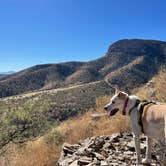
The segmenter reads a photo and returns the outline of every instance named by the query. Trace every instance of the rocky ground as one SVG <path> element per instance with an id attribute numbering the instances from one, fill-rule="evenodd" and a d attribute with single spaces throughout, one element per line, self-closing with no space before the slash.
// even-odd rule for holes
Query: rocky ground
<path id="1" fill-rule="evenodd" d="M 136 158 L 135 155 L 134 143 L 132 138 L 132 134 L 130 133 L 118 133 L 110 136 L 100 136 L 89 138 L 76 144 L 72 145 L 66 143 L 63 145 L 63 149 L 61 155 L 61 156 L 58 162 L 58 166 L 85 166 L 83 165 L 92 166 L 130 166 L 135 165 Z M 152 166 L 157 166 L 161 165 L 158 162 L 159 154 L 158 156 L 154 150 L 153 149 L 152 158 Z M 145 151 L 146 149 L 145 144 L 146 140 L 144 136 L 141 139 L 141 158 L 145 157 Z"/>

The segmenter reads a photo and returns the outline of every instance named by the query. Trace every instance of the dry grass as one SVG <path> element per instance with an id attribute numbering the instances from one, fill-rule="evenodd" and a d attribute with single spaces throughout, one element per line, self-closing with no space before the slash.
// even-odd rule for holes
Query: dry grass
<path id="1" fill-rule="evenodd" d="M 75 118 L 68 120 L 60 125 L 58 129 L 62 134 L 66 141 L 70 143 L 75 143 L 81 139 L 86 139 L 84 138 L 90 137 L 96 135 L 108 135 L 112 133 L 128 130 L 129 128 L 128 118 L 122 116 L 119 114 L 114 117 L 108 118 L 110 117 L 103 117 L 97 120 L 96 121 L 91 119 L 91 115 L 92 113 L 101 112 L 102 114 L 103 110 L 103 106 L 109 101 L 109 97 L 105 96 L 106 97 L 98 98 L 96 101 L 96 109 L 91 110 L 84 114 L 83 116 L 79 116 Z M 124 121 L 123 122 L 123 123 L 120 122 Z"/>
<path id="2" fill-rule="evenodd" d="M 136 90 L 136 94 L 140 97 L 144 99 L 153 100 L 161 102 L 166 102 L 166 94 L 165 96 L 166 92 L 166 68 L 162 68 L 164 69 L 161 69 L 159 73 L 146 85 L 145 86 L 140 88 Z"/>
<path id="3" fill-rule="evenodd" d="M 21 147 L 15 146 L 17 145 L 12 145 L 10 149 L 4 158 L 0 158 L 0 165 L 3 166 L 44 166 L 48 165 L 49 166 L 55 165 L 60 155 L 61 147 L 63 142 L 74 143 L 78 142 L 80 140 L 96 135 L 108 135 L 117 132 L 129 130 L 129 126 L 128 119 L 119 115 L 110 118 L 106 117 L 102 117 L 101 119 L 97 120 L 92 120 L 90 114 L 98 112 L 103 112 L 103 106 L 109 101 L 109 97 L 105 96 L 96 100 L 96 108 L 89 111 L 84 114 L 68 120 L 62 123 L 56 128 L 49 133 L 42 137 L 34 141 L 30 141 L 25 145 Z"/>
<path id="4" fill-rule="evenodd" d="M 162 69 L 159 74 L 156 78 L 156 79 L 154 87 L 156 88 L 156 96 L 157 100 L 161 101 L 162 102 L 166 102 L 166 69 Z"/>
<path id="5" fill-rule="evenodd" d="M 3 166 L 44 166 L 48 165 L 51 166 L 55 166 L 55 164 L 58 159 L 60 154 L 61 146 L 54 145 L 50 146 L 42 139 L 44 138 L 41 138 L 35 141 L 27 142 L 27 144 L 21 147 L 20 147 L 16 145 L 11 145 L 8 147 L 8 151 L 4 154 L 4 158 L 2 155 L 0 158 L 0 165 Z"/>

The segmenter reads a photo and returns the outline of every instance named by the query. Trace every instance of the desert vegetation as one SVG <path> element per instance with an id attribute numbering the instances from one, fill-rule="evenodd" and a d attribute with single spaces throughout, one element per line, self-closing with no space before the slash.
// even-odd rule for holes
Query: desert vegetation
<path id="1" fill-rule="evenodd" d="M 92 120 L 90 115 L 93 113 L 103 112 L 103 106 L 109 101 L 110 97 L 108 95 L 100 97 L 95 98 L 96 94 L 101 95 L 101 92 L 96 92 L 92 84 L 88 84 L 85 89 L 84 85 L 83 87 L 78 86 L 76 89 L 70 88 L 65 91 L 63 88 L 60 92 L 54 91 L 48 91 L 43 94 L 43 92 L 33 93 L 28 95 L 5 98 L 1 101 L 1 113 L 2 117 L 1 124 L 3 124 L 1 127 L 1 140 L 5 140 L 6 136 L 11 136 L 10 133 L 4 133 L 7 131 L 12 131 L 12 129 L 19 129 L 16 136 L 12 141 L 7 142 L 7 145 L 1 148 L 0 165 L 5 166 L 23 166 L 21 165 L 30 166 L 38 165 L 41 166 L 48 165 L 50 166 L 55 165 L 60 155 L 61 149 L 64 142 L 72 143 L 73 144 L 83 139 L 97 135 L 109 135 L 116 132 L 122 131 L 126 131 L 130 130 L 129 123 L 127 118 L 119 114 L 117 116 L 109 118 L 107 117 L 103 117 L 97 120 Z M 143 99 L 158 100 L 156 101 L 165 102 L 166 100 L 165 95 L 165 91 L 166 71 L 164 66 L 157 75 L 153 77 L 151 81 L 144 86 L 136 89 L 131 93 L 135 93 Z M 72 98 L 68 98 L 72 93 L 76 97 L 78 93 L 78 89 L 80 94 L 86 94 L 85 96 L 83 95 L 78 99 L 79 101 L 76 106 L 80 109 L 75 116 L 64 121 L 57 120 L 50 118 L 52 120 L 47 120 L 48 117 L 46 113 L 50 108 L 54 108 L 52 104 L 57 100 L 61 104 L 60 100 L 72 103 L 76 98 L 71 99 Z M 24 124 L 25 120 L 31 127 L 27 129 L 23 133 L 19 130 L 22 128 L 20 124 Z M 94 94 L 94 97 L 87 101 L 87 96 Z M 92 107 L 87 108 L 83 108 L 84 104 Z M 59 94 L 58 99 L 55 98 L 55 94 Z M 105 87 L 103 89 L 100 87 L 105 93 L 109 94 L 109 92 L 104 91 Z M 96 86 L 101 86 L 99 81 Z M 67 113 L 66 111 L 64 115 L 72 115 Z M 92 105 L 91 100 L 96 104 Z M 52 98 L 51 103 L 48 99 Z M 82 112 L 79 106 L 82 106 Z M 84 92 L 87 88 L 89 91 Z M 80 101 L 84 102 L 79 105 Z M 30 135 L 27 137 L 26 132 Z M 5 106 L 7 102 L 8 107 Z M 26 108 L 25 111 L 21 109 Z M 28 107 L 25 107 L 27 103 Z M 92 88 L 89 89 L 87 86 Z M 45 96 L 47 98 L 42 98 Z M 10 114 L 10 110 L 12 114 L 14 115 Z M 11 126 L 13 128 L 8 128 Z"/>
<path id="2" fill-rule="evenodd" d="M 93 108 L 95 105 L 95 98 L 98 96 L 103 96 L 111 92 L 106 83 L 102 82 L 94 82 L 96 83 L 85 84 L 82 86 L 77 86 L 63 89 L 32 93 L 28 94 L 23 94 L 23 95 L 6 98 L 0 100 L 0 115 L 1 113 L 0 122 L 0 147 L 2 147 L 10 142 L 21 143 L 34 138 L 42 135 L 53 126 L 57 124 L 62 121 L 66 120 L 68 117 L 72 117 L 78 114 L 82 114 L 88 110 L 89 108 Z"/>
<path id="3" fill-rule="evenodd" d="M 97 135 L 109 135 L 121 131 L 126 131 L 130 130 L 129 122 L 127 118 L 118 114 L 117 116 L 109 118 L 107 117 L 103 117 L 97 120 L 92 120 L 91 115 L 92 113 L 103 112 L 103 107 L 109 100 L 111 96 L 104 96 L 96 99 L 95 106 L 89 110 L 85 111 L 84 114 L 79 114 L 75 117 L 69 119 L 63 122 L 53 125 L 43 136 L 37 137 L 33 140 L 29 140 L 22 144 L 17 144 L 11 143 L 1 149 L 1 161 L 0 165 L 4 165 L 21 166 L 21 165 L 30 166 L 38 165 L 41 166 L 48 165 L 50 166 L 55 165 L 60 155 L 61 149 L 64 142 L 72 143 L 73 144 L 83 139 Z M 134 90 L 133 94 L 134 92 L 143 99 L 154 99 L 162 102 L 166 102 L 165 95 L 166 70 L 162 69 L 159 74 L 154 77 L 151 82 L 155 91 L 152 97 L 148 85 L 146 85 L 138 89 Z M 123 126 L 121 121 L 124 121 Z"/>
<path id="4" fill-rule="evenodd" d="M 110 97 L 108 96 L 97 98 L 95 108 L 91 109 L 82 115 L 81 114 L 75 117 L 69 119 L 61 123 L 56 127 L 53 128 L 44 135 L 43 136 L 27 142 L 21 145 L 12 143 L 2 149 L 5 150 L 1 153 L 1 165 L 6 164 L 14 166 L 15 165 L 19 166 L 23 165 L 28 166 L 40 165 L 41 166 L 48 165 L 52 166 L 56 163 L 60 155 L 61 150 L 63 142 L 75 143 L 82 139 L 83 139 L 97 135 L 109 135 L 116 132 L 123 131 L 127 131 L 130 129 L 129 124 L 127 119 L 120 114 L 112 118 L 104 117 L 100 119 L 96 120 L 92 120 L 91 115 L 92 113 L 103 112 L 103 106 L 109 101 Z M 8 151 L 5 151 L 6 147 Z M 120 122 L 123 121 L 123 124 Z"/>

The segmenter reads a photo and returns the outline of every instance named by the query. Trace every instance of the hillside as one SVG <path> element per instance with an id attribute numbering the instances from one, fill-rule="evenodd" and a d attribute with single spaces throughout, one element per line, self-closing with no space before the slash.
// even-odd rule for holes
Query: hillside
<path id="1" fill-rule="evenodd" d="M 62 145 L 65 141 L 70 144 L 75 144 L 87 138 L 93 137 L 94 138 L 100 138 L 95 136 L 100 136 L 103 138 L 110 137 L 111 134 L 119 132 L 130 131 L 130 126 L 128 120 L 128 118 L 119 114 L 112 118 L 104 117 L 95 121 L 91 119 L 90 115 L 95 112 L 104 112 L 103 108 L 106 103 L 108 103 L 110 96 L 106 95 L 108 96 L 100 97 L 96 100 L 94 109 L 91 109 L 85 113 L 69 119 L 57 124 L 52 126 L 52 130 L 49 131 L 45 130 L 42 137 L 37 137 L 36 139 L 29 141 L 24 144 L 12 144 L 12 142 L 5 147 L 1 149 L 0 161 L 0 165 L 5 166 L 8 164 L 13 166 L 22 165 L 29 166 L 36 165 L 45 166 L 45 165 L 52 166 L 56 164 L 59 158 L 62 150 Z M 154 100 L 164 102 L 166 102 L 165 90 L 166 76 L 166 68 L 163 68 L 159 73 L 152 78 L 153 84 L 151 88 L 155 89 L 155 92 L 153 96 L 150 95 L 149 90 L 147 86 L 149 83 L 139 88 L 134 90 L 133 94 L 136 94 L 143 99 Z M 120 142 L 126 143 L 127 145 L 124 155 L 121 156 L 121 158 L 125 158 L 122 164 L 128 163 L 135 162 L 134 155 L 132 161 L 127 159 L 130 155 L 133 155 L 133 146 L 130 140 L 132 139 L 130 135 L 124 135 Z M 6 98 L 6 103 L 10 103 L 13 99 L 13 103 L 17 103 L 20 99 L 23 103 L 26 98 L 32 99 L 32 97 L 37 98 L 42 92 L 33 93 L 12 97 Z M 31 131 L 35 131 L 37 127 L 40 133 L 41 131 L 40 126 L 37 124 L 40 124 L 40 120 L 44 121 L 44 126 L 43 127 L 47 124 L 44 118 L 40 119 L 27 130 Z M 116 160 L 119 155 L 115 155 L 115 151 L 109 151 L 116 163 L 122 161 Z M 115 144 L 115 148 L 117 148 L 117 153 L 123 151 L 122 147 Z M 155 166 L 156 155 L 156 151 L 153 151 L 153 163 Z M 52 90 L 44 93 L 50 93 L 50 96 L 55 95 L 56 90 Z M 144 142 L 142 139 L 142 146 L 143 154 L 145 154 Z M 18 116 L 18 112 L 16 110 L 17 114 L 12 117 L 22 118 L 22 116 Z M 7 128 L 1 126 L 1 131 Z M 17 137 L 21 135 L 18 131 Z M 8 121 L 3 121 L 5 125 Z M 29 116 L 25 117 L 30 120 Z M 3 136 L 5 136 L 5 132 L 3 132 Z M 15 137 L 14 142 L 17 142 Z M 71 87 L 70 93 L 73 89 Z M 64 88 L 60 90 L 63 92 Z M 2 105 L 1 107 L 2 111 L 3 109 Z M 85 88 L 89 91 L 87 87 Z M 41 115 L 37 113 L 36 115 Z M 102 135 L 107 135 L 103 137 Z M 42 104 L 44 105 L 44 101 Z"/>
<path id="2" fill-rule="evenodd" d="M 107 94 L 110 94 L 111 90 L 106 82 L 102 81 L 97 82 L 89 83 L 82 85 L 75 86 L 68 88 L 62 88 L 51 90 L 35 92 L 10 97 L 6 98 L 0 99 L 0 132 L 1 130 L 0 137 L 0 148 L 7 144 L 11 142 L 20 143 L 27 141 L 28 139 L 32 139 L 44 133 L 54 125 L 59 124 L 60 121 L 63 121 L 70 117 L 72 117 L 85 112 L 89 109 L 95 107 L 95 103 L 96 97 L 103 96 Z"/>
<path id="3" fill-rule="evenodd" d="M 105 79 L 109 79 L 112 84 L 118 84 L 121 88 L 125 84 L 125 89 L 127 90 L 137 87 L 151 79 L 159 70 L 162 65 L 166 63 L 166 42 L 150 40 L 131 39 L 129 40 L 125 39 L 116 42 L 111 45 L 105 55 L 100 58 L 93 61 L 85 62 L 69 62 L 56 64 L 52 64 L 38 65 L 24 70 L 6 77 L 0 78 L 0 97 L 4 97 L 19 94 L 30 91 L 35 90 L 43 90 L 64 87 L 92 82 L 101 80 Z M 125 77 L 125 79 L 121 79 Z"/>

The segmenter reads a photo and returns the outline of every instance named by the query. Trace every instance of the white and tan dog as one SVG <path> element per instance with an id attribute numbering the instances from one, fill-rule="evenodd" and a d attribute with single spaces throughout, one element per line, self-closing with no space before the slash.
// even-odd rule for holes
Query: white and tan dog
<path id="1" fill-rule="evenodd" d="M 147 109 L 143 113 L 141 118 L 143 127 L 144 133 L 147 137 L 146 158 L 141 162 L 146 164 L 151 162 L 151 153 L 152 139 L 156 140 L 163 148 L 164 152 L 166 152 L 166 104 L 150 104 Z M 140 154 L 140 143 L 139 138 L 142 133 L 141 127 L 139 124 L 140 117 L 140 113 L 136 103 L 141 100 L 138 97 L 134 96 L 129 96 L 126 92 L 116 91 L 115 95 L 112 97 L 110 101 L 104 108 L 109 114 L 109 116 L 111 116 L 115 115 L 118 111 L 122 111 L 122 114 L 130 116 L 130 121 L 133 133 L 133 137 L 134 139 L 137 158 L 136 165 L 138 165 L 141 163 Z M 165 166 L 166 166 L 166 165 L 162 165 Z"/>

